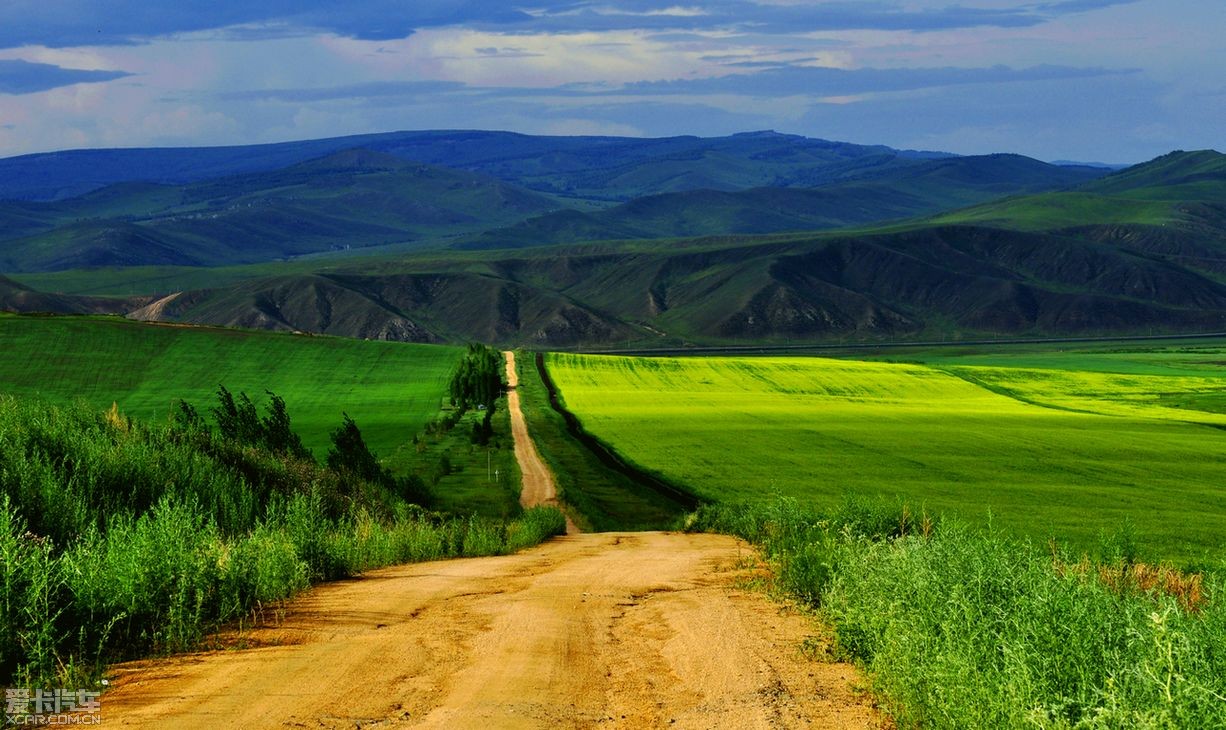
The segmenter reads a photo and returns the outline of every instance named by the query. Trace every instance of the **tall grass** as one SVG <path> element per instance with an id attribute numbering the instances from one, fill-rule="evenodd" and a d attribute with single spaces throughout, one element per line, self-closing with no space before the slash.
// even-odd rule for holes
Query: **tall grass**
<path id="1" fill-rule="evenodd" d="M 465 555 L 487 555 L 514 551 L 565 531 L 564 517 L 554 509 L 533 509 L 514 520 L 459 519 L 425 510 L 386 488 L 287 454 L 278 454 L 225 440 L 198 424 L 144 425 L 84 407 L 62 408 L 0 396 L 0 686 L 89 686 L 107 661 L 190 648 L 219 623 L 240 617 L 261 604 L 287 598 L 316 581 L 346 576 L 388 564 Z"/>
<path id="2" fill-rule="evenodd" d="M 1193 580 L 1158 582 L 1125 578 L 1162 573 L 1114 556 L 1088 570 L 1089 561 L 997 534 L 915 517 L 905 510 L 850 502 L 828 513 L 807 512 L 788 501 L 750 508 L 722 506 L 704 508 L 691 519 L 691 528 L 732 532 L 760 545 L 775 569 L 780 587 L 817 607 L 834 627 L 837 652 L 862 662 L 883 705 L 903 728 L 1226 728 L 1226 601 L 1221 570 Z M 1196 586 L 1192 593 L 1172 586 Z"/>

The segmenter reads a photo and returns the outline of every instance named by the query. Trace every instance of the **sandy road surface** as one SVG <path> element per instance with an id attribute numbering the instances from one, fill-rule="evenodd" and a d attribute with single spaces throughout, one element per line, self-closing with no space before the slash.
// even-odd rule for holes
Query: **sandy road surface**
<path id="1" fill-rule="evenodd" d="M 320 585 L 292 603 L 278 625 L 245 632 L 234 649 L 117 666 L 112 689 L 102 699 L 105 726 L 192 729 L 435 727 L 458 728 L 674 728 L 878 727 L 879 721 L 866 699 L 850 689 L 856 673 L 851 666 L 817 663 L 801 656 L 801 643 L 815 630 L 808 620 L 754 592 L 738 589 L 738 578 L 753 570 L 753 552 L 743 543 L 727 536 L 656 533 L 569 534 L 513 556 L 432 562 L 373 571 L 358 579 Z M 513 353 L 507 353 L 508 398 L 526 505 L 558 502 L 553 480 L 532 444 L 520 409 Z"/>
<path id="2" fill-rule="evenodd" d="M 363 728 L 376 727 L 523 728 L 545 727 L 678 728 L 877 727 L 872 709 L 849 688 L 855 671 L 846 665 L 824 664 L 802 658 L 798 644 L 814 630 L 810 622 L 755 592 L 735 587 L 751 553 L 742 543 L 725 536 L 654 533 L 605 533 L 567 536 L 514 556 L 433 562 L 374 571 L 359 579 L 323 585 L 294 601 L 280 626 L 248 632 L 247 640 L 258 648 L 214 652 L 120 666 L 102 705 L 104 726 L 163 728 Z"/>
<path id="3" fill-rule="evenodd" d="M 560 507 L 555 481 L 552 474 L 540 456 L 529 434 L 526 422 L 522 412 L 519 394 L 517 390 L 518 382 L 515 355 L 513 351 L 504 351 L 508 392 L 507 397 L 513 435 L 515 455 L 522 475 L 521 505 L 525 507 L 549 504 Z M 567 534 L 576 534 L 580 530 L 567 515 Z"/>

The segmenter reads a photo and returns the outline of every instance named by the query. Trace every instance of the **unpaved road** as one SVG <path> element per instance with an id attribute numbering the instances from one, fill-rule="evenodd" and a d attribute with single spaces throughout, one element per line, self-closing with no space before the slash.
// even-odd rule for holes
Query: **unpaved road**
<path id="1" fill-rule="evenodd" d="M 855 671 L 849 666 L 812 661 L 800 655 L 800 642 L 815 631 L 810 621 L 767 599 L 761 592 L 737 588 L 753 553 L 735 539 L 723 536 L 655 533 L 604 533 L 567 536 L 513 556 L 424 563 L 375 571 L 358 579 L 319 586 L 293 602 L 280 626 L 247 632 L 245 641 L 260 648 L 220 651 L 120 666 L 102 705 L 105 726 L 161 728 L 362 728 L 377 727 L 526 728 L 546 727 L 675 728 L 876 727 L 879 722 L 865 699 L 851 690 Z"/>
<path id="2" fill-rule="evenodd" d="M 555 482 L 552 474 L 540 456 L 530 435 L 522 412 L 518 386 L 515 355 L 513 351 L 505 351 L 508 409 L 510 414 L 515 454 L 522 476 L 521 506 L 528 507 L 542 505 L 560 506 Z M 571 518 L 567 516 L 567 534 L 577 534 L 579 530 Z"/>
<path id="3" fill-rule="evenodd" d="M 848 665 L 821 663 L 802 657 L 801 646 L 816 630 L 808 619 L 739 584 L 760 573 L 752 549 L 727 536 L 660 533 L 572 534 L 512 556 L 422 563 L 370 572 L 361 578 L 318 586 L 292 602 L 278 623 L 225 638 L 240 648 L 120 665 L 102 703 L 106 726 L 216 730 L 220 728 L 482 728 L 867 728 L 881 725 L 867 698 L 852 691 L 856 671 Z M 507 353 L 509 400 L 517 456 L 524 476 L 524 505 L 558 503 L 553 479 L 532 444 L 520 409 L 513 353 Z"/>

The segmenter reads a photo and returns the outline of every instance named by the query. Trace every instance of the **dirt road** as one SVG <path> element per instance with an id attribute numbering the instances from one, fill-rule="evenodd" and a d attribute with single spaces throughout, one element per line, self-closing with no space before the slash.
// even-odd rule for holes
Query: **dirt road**
<path id="1" fill-rule="evenodd" d="M 752 590 L 739 589 L 752 553 L 740 542 L 725 536 L 648 533 L 570 535 L 514 556 L 425 563 L 375 571 L 359 579 L 318 586 L 293 603 L 280 626 L 248 632 L 244 641 L 261 648 L 221 651 L 121 666 L 102 706 L 105 726 L 165 728 L 359 728 L 378 727 L 521 728 L 549 727 L 674 728 L 875 727 L 878 723 L 866 700 L 852 691 L 853 668 L 808 660 L 800 654 L 800 642 L 815 631 L 809 621 Z"/>
<path id="2" fill-rule="evenodd" d="M 560 506 L 555 482 L 552 474 L 540 456 L 529 434 L 526 422 L 522 412 L 519 394 L 517 390 L 518 380 L 514 351 L 505 351 L 508 392 L 507 397 L 514 443 L 514 451 L 522 476 L 521 506 L 528 507 L 542 505 Z M 579 530 L 571 518 L 567 515 L 567 534 L 577 534 Z"/>
<path id="3" fill-rule="evenodd" d="M 190 729 L 431 727 L 462 728 L 674 728 L 878 727 L 878 720 L 867 700 L 851 690 L 856 671 L 848 665 L 818 663 L 802 656 L 801 645 L 815 630 L 807 619 L 739 585 L 760 571 L 747 545 L 727 536 L 655 533 L 602 533 L 561 537 L 518 555 L 417 564 L 371 572 L 358 579 L 322 585 L 293 602 L 275 626 L 250 630 L 228 640 L 241 648 L 117 666 L 112 689 L 102 699 L 106 726 Z M 523 504 L 557 503 L 555 484 L 529 437 L 519 403 L 513 353 L 507 353 L 508 398 L 517 454 L 524 476 Z"/>

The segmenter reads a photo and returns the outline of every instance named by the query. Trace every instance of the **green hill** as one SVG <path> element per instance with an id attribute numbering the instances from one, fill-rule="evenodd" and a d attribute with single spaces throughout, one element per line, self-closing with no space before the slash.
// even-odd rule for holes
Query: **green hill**
<path id="1" fill-rule="evenodd" d="M 478 251 L 437 250 L 218 269 L 174 268 L 118 270 L 18 278 L 26 287 L 55 292 L 59 282 L 79 293 L 131 293 L 136 282 L 158 301 L 128 310 L 137 318 L 427 342 L 479 341 L 552 347 L 620 344 L 649 345 L 1071 334 L 1141 334 L 1223 330 L 1226 326 L 1226 211 L 1216 191 L 1226 184 L 1216 153 L 1180 153 L 1093 181 L 1103 171 L 1056 168 L 1013 156 L 927 161 L 905 171 L 809 190 L 700 191 L 647 197 L 598 213 L 567 211 L 503 230 L 530 232 L 508 247 Z M 932 216 L 871 227 L 765 235 L 736 235 L 741 226 L 816 224 L 823 215 L 856 216 L 858 200 L 874 215 L 921 200 L 955 200 L 998 185 L 1051 186 L 1059 181 L 1077 186 L 1033 195 L 1020 195 Z M 355 154 L 319 164 L 350 192 L 352 180 L 381 175 L 400 182 L 413 168 L 385 156 Z M 300 169 L 262 176 L 252 195 L 265 195 L 278 174 L 298 196 L 313 191 L 294 182 L 317 173 Z M 606 243 L 523 247 L 550 237 L 564 239 L 613 237 Z M 131 236 L 151 229 L 137 221 L 114 225 Z M 330 214 L 337 195 L 311 207 L 319 215 Z M 675 229 L 707 236 L 645 238 Z M 89 311 L 90 305 L 68 296 L 69 311 Z M 425 168 L 431 181 L 460 173 Z M 841 204 L 821 208 L 810 203 L 835 195 Z"/>
<path id="2" fill-rule="evenodd" d="M 1009 195 L 1066 188 L 1104 175 L 1104 170 L 1081 167 L 1059 167 L 1014 154 L 943 159 L 863 172 L 844 181 L 810 189 L 769 187 L 738 191 L 700 190 L 645 196 L 604 211 L 585 213 L 569 210 L 546 214 L 503 229 L 495 229 L 460 240 L 458 248 L 507 248 L 583 241 L 681 237 L 828 229 L 877 223 L 939 212 Z"/>
<path id="3" fill-rule="evenodd" d="M 0 265 L 6 271 L 45 271 L 108 266 L 161 265 L 203 266 L 264 261 L 318 252 L 410 241 L 465 232 L 508 223 L 558 207 L 552 199 L 479 174 L 435 167 L 363 150 L 349 150 L 281 170 L 178 186 L 123 184 L 90 193 L 80 198 L 50 203 L 8 204 L 24 217 L 11 231 L 27 235 L 32 227 L 43 231 L 5 241 Z"/>
<path id="4" fill-rule="evenodd" d="M 236 394 L 243 390 L 259 403 L 265 400 L 265 390 L 273 390 L 288 402 L 296 430 L 319 457 L 326 453 L 329 432 L 340 425 L 344 410 L 360 424 L 364 436 L 376 453 L 390 455 L 435 417 L 459 352 L 456 348 L 211 328 L 177 327 L 131 322 L 112 317 L 19 317 L 0 315 L 0 340 L 4 343 L 5 357 L 0 358 L 0 393 L 39 397 L 66 404 L 80 399 L 101 410 L 115 403 L 122 413 L 150 422 L 166 418 L 176 398 L 187 400 L 203 411 L 214 405 L 217 386 L 223 384 Z"/>

